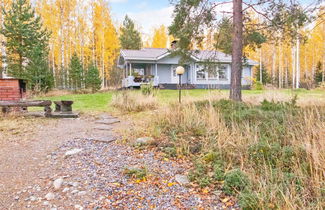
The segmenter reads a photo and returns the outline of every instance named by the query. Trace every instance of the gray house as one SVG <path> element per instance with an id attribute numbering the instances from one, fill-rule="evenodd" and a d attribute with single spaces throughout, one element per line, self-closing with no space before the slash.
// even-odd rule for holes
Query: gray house
<path id="1" fill-rule="evenodd" d="M 119 67 L 124 68 L 124 77 L 122 83 L 122 87 L 126 88 L 133 87 L 138 87 L 143 84 L 150 83 L 157 87 L 169 89 L 176 89 L 179 79 L 176 73 L 176 68 L 179 64 L 180 56 L 172 56 L 169 49 L 157 48 L 145 48 L 140 50 L 121 50 L 120 57 L 118 63 Z M 231 56 L 220 52 L 203 50 L 192 54 L 191 61 L 185 65 L 185 72 L 182 78 L 182 83 L 189 88 L 195 88 L 228 89 L 230 86 L 231 64 Z M 251 86 L 252 71 L 252 67 L 258 64 L 257 62 L 250 60 L 246 60 L 244 67 L 243 65 L 242 84 L 245 88 Z M 209 61 L 209 65 L 207 65 L 207 61 Z"/>

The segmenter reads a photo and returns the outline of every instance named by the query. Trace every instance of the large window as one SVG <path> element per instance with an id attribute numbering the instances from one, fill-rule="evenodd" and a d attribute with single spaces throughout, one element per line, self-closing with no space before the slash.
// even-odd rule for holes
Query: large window
<path id="1" fill-rule="evenodd" d="M 197 65 L 196 67 L 197 71 L 196 72 L 196 76 L 197 80 L 228 80 L 228 65 L 224 64 L 219 64 L 221 65 L 209 65 L 211 66 Z"/>

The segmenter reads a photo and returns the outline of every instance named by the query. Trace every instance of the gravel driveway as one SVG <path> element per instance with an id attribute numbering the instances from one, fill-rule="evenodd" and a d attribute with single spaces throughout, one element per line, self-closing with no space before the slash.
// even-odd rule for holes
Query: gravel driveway
<path id="1" fill-rule="evenodd" d="M 138 151 L 132 147 L 115 143 L 120 138 L 112 131 L 120 126 L 116 119 L 106 114 L 98 118 L 65 119 L 52 121 L 44 126 L 33 135 L 34 142 L 22 144 L 9 144 L 0 148 L 0 166 L 1 170 L 0 187 L 0 209 L 127 209 L 222 209 L 222 205 L 216 195 L 198 193 L 194 190 L 179 183 L 175 180 L 175 176 L 185 174 L 185 169 L 180 165 L 171 161 L 159 158 L 151 151 Z M 126 168 L 147 168 L 148 174 L 145 179 L 129 178 L 124 172 Z"/>

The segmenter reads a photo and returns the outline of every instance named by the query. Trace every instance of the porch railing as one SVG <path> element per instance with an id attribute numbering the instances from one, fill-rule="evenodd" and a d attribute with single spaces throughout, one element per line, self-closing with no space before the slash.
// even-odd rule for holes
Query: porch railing
<path id="1" fill-rule="evenodd" d="M 143 84 L 147 84 L 151 83 L 154 86 L 158 86 L 159 84 L 159 76 L 155 76 L 151 75 L 153 76 L 129 76 L 123 79 L 122 84 L 123 87 L 138 87 L 142 85 Z"/>

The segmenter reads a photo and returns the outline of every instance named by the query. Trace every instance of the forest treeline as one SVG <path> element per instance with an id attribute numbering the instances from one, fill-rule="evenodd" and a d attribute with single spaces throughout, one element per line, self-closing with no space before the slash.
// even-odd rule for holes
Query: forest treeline
<path id="1" fill-rule="evenodd" d="M 150 37 L 142 36 L 133 20 L 126 16 L 124 21 L 119 25 L 112 20 L 109 3 L 104 0 L 85 1 L 81 0 L 37 0 L 33 5 L 27 0 L 1 0 L 0 20 L 1 30 L 0 37 L 1 43 L 0 48 L 2 57 L 1 61 L 1 71 L 5 71 L 14 76 L 28 79 L 30 88 L 45 91 L 54 87 L 68 89 L 78 89 L 90 87 L 94 90 L 120 84 L 121 75 L 122 71 L 118 69 L 116 64 L 120 49 L 138 49 L 142 47 L 148 47 L 163 48 L 167 47 L 173 38 L 169 36 L 167 26 L 162 25 L 154 29 Z M 313 87 L 318 83 L 324 81 L 325 70 L 324 66 L 325 54 L 325 25 L 324 8 L 315 12 L 315 19 L 305 27 L 298 29 L 302 37 L 293 42 L 289 34 L 280 34 L 276 31 L 271 32 L 277 35 L 278 39 L 270 41 L 266 38 L 257 49 L 247 46 L 244 50 L 245 56 L 260 62 L 261 66 L 256 68 L 256 79 L 280 88 L 297 87 L 297 78 L 299 78 L 299 87 Z M 207 29 L 201 45 L 191 47 L 210 50 L 217 49 L 225 51 L 219 47 L 220 37 L 230 37 L 227 30 L 232 24 L 222 19 L 218 28 Z M 246 25 L 253 24 L 262 19 L 253 10 L 246 14 L 250 17 Z M 23 44 L 16 40 L 21 39 L 26 40 Z M 13 13 L 19 10 L 21 14 Z M 32 25 L 30 29 L 25 29 Z M 24 20 L 20 22 L 16 20 Z"/>

